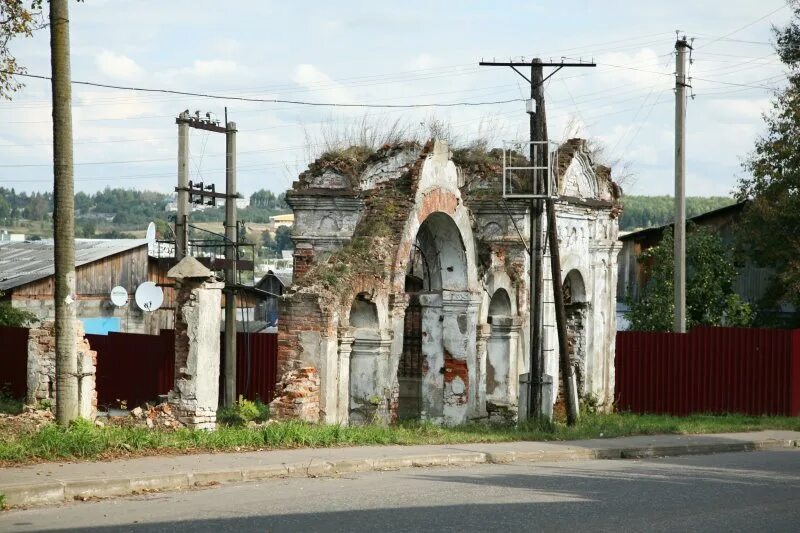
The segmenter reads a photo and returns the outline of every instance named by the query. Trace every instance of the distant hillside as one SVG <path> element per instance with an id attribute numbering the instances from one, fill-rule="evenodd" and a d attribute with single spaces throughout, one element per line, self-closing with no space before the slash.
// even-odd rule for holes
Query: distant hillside
<path id="1" fill-rule="evenodd" d="M 620 230 L 629 231 L 672 223 L 674 219 L 674 198 L 670 196 L 623 196 L 622 201 L 624 208 L 620 221 Z M 728 197 L 686 197 L 686 204 L 687 217 L 691 217 L 735 203 L 735 199 Z"/>
<path id="2" fill-rule="evenodd" d="M 166 228 L 174 219 L 176 213 L 164 210 L 173 195 L 150 191 L 116 188 L 107 188 L 92 194 L 78 192 L 75 196 L 75 227 L 76 237 L 125 237 L 142 232 L 150 221 L 155 221 L 160 235 L 167 237 L 172 233 Z M 53 196 L 51 192 L 19 193 L 13 188 L 0 187 L 0 228 L 32 236 L 47 237 L 52 235 Z M 250 196 L 250 206 L 239 210 L 239 220 L 250 222 L 267 223 L 270 216 L 289 211 L 284 192 L 277 195 L 267 190 L 258 190 Z M 219 207 L 191 213 L 191 222 L 221 222 L 224 218 L 224 209 Z"/>

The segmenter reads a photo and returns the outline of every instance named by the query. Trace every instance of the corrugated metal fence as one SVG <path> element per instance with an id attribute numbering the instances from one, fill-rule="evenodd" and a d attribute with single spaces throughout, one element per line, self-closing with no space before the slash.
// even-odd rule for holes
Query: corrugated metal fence
<path id="1" fill-rule="evenodd" d="M 92 349 L 97 352 L 97 390 L 99 406 L 117 406 L 120 400 L 125 401 L 130 409 L 147 401 L 154 401 L 159 394 L 166 394 L 172 387 L 174 380 L 174 330 L 161 330 L 160 335 L 151 335 L 127 333 L 110 333 L 106 335 L 85 335 Z"/>
<path id="2" fill-rule="evenodd" d="M 0 326 L 0 387 L 2 391 L 11 395 L 15 398 L 25 398 L 27 389 L 27 356 L 28 328 Z"/>
<path id="3" fill-rule="evenodd" d="M 800 416 L 800 330 L 789 330 L 699 327 L 686 334 L 659 332 L 618 332 L 616 339 L 616 391 L 617 409 L 624 411 L 685 415 L 693 413 L 738 413 Z"/>
<path id="4" fill-rule="evenodd" d="M 127 333 L 110 333 L 106 335 L 85 335 L 92 349 L 97 351 L 97 389 L 99 406 L 118 406 L 120 400 L 124 400 L 129 408 L 157 399 L 158 395 L 167 394 L 174 384 L 174 330 L 161 330 L 160 335 L 150 335 Z M 259 399 L 268 403 L 274 396 L 277 379 L 277 335 L 273 333 L 241 333 L 237 334 L 237 394 L 251 400 Z M 24 398 L 26 394 L 28 328 L 0 327 L 0 387 L 5 387 L 14 397 Z M 222 353 L 220 368 L 224 368 L 224 353 Z"/>
<path id="5" fill-rule="evenodd" d="M 90 345 L 98 352 L 97 379 L 98 404 L 116 406 L 119 400 L 125 400 L 129 408 L 153 400 L 160 394 L 166 394 L 172 388 L 174 380 L 174 330 L 162 330 L 159 336 L 124 333 L 111 333 L 107 335 L 87 335 Z M 273 399 L 277 377 L 277 335 L 272 333 L 239 333 L 237 335 L 237 394 L 251 400 L 259 399 L 266 403 Z M 224 342 L 220 342 L 222 354 L 220 368 L 224 370 Z"/>

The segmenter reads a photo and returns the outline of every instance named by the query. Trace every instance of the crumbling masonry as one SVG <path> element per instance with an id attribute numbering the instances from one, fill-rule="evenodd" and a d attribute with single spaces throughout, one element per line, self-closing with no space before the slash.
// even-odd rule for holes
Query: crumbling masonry
<path id="1" fill-rule="evenodd" d="M 451 149 L 439 140 L 422 146 L 412 143 L 387 146 L 375 152 L 357 147 L 323 156 L 302 173 L 287 196 L 295 214 L 294 285 L 281 302 L 278 359 L 280 381 L 278 395 L 272 404 L 274 416 L 332 423 L 360 423 L 415 418 L 450 424 L 491 417 L 513 420 L 517 415 L 520 375 L 528 371 L 528 258 L 522 238 L 530 233 L 527 203 L 502 202 L 499 191 L 502 166 L 499 153 Z M 609 404 L 613 394 L 618 191 L 607 168 L 593 164 L 582 140 L 574 139 L 562 146 L 559 153 L 557 218 L 563 274 L 560 284 L 568 295 L 571 357 L 578 371 L 581 392 Z M 552 303 L 544 309 L 545 373 L 558 377 L 558 347 Z M 552 294 L 549 269 L 545 269 L 545 294 Z M 544 401 L 552 406 L 558 394 L 557 388 Z"/>

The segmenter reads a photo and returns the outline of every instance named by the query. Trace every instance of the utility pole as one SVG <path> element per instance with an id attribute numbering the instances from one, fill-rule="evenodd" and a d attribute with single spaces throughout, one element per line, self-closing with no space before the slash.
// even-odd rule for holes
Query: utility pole
<path id="1" fill-rule="evenodd" d="M 231 286 L 236 284 L 237 269 L 236 265 L 238 236 L 236 200 L 238 196 L 236 189 L 236 123 L 227 121 L 225 130 L 226 140 L 226 214 L 225 221 L 226 251 L 225 255 L 229 265 L 226 271 L 226 284 Z M 236 363 L 237 359 L 236 342 L 237 329 L 236 324 L 236 299 L 235 292 L 231 289 L 226 293 L 225 308 L 225 405 L 230 406 L 236 403 Z"/>
<path id="2" fill-rule="evenodd" d="M 187 109 L 175 120 L 179 127 L 178 184 L 176 188 L 178 195 L 178 213 L 176 223 L 176 260 L 189 254 L 188 223 L 189 204 L 194 203 L 215 206 L 217 199 L 225 199 L 225 230 L 224 234 L 225 246 L 225 330 L 224 334 L 225 364 L 224 372 L 225 380 L 224 404 L 231 407 L 236 401 L 236 287 L 238 243 L 236 200 L 238 196 L 236 189 L 236 123 L 227 121 L 227 107 L 226 110 L 225 125 L 221 126 L 218 120 L 212 120 L 211 113 L 206 113 L 205 119 L 200 117 L 200 112 L 196 111 L 194 116 L 190 116 Z M 188 128 L 194 128 L 219 133 L 224 133 L 226 137 L 226 189 L 224 193 L 216 192 L 214 184 L 194 183 L 188 180 Z"/>
<path id="3" fill-rule="evenodd" d="M 175 227 L 175 257 L 179 261 L 189 254 L 188 245 L 189 184 L 188 175 L 189 143 L 189 114 L 188 110 L 181 113 L 176 121 L 178 125 L 178 176 L 177 199 L 177 211 Z"/>
<path id="4" fill-rule="evenodd" d="M 691 48 L 685 36 L 676 40 L 676 83 L 675 130 L 675 212 L 674 235 L 674 331 L 680 333 L 686 333 L 686 223 L 685 200 L 685 172 L 686 168 L 685 153 L 685 146 L 686 136 L 685 131 L 686 109 L 686 89 L 689 85 L 687 78 L 687 53 Z"/>
<path id="5" fill-rule="evenodd" d="M 543 342 L 542 336 L 543 324 L 543 272 L 542 201 L 533 197 L 530 201 L 529 222 L 532 257 L 530 261 L 529 282 L 532 292 L 530 298 L 530 328 L 529 337 L 531 341 L 530 359 L 529 363 L 531 384 L 530 386 L 528 412 L 538 418 L 541 414 L 541 409 L 543 397 L 542 382 L 544 371 Z M 546 112 L 543 85 L 543 70 L 540 59 L 534 58 L 531 63 L 530 97 L 535 106 L 529 109 L 530 126 L 529 137 L 531 143 L 547 140 Z M 534 174 L 533 181 L 533 194 L 540 194 L 544 191 L 545 183 L 541 183 L 539 177 Z M 533 148 L 535 144 L 530 144 L 530 152 L 532 165 L 538 165 L 539 161 L 533 161 Z"/>
<path id="6" fill-rule="evenodd" d="M 74 299 L 76 291 L 74 236 L 74 196 L 71 97 L 71 78 L 68 0 L 51 0 L 49 12 L 52 80 L 53 154 L 54 180 L 54 244 L 56 376 L 56 419 L 59 425 L 66 425 L 79 416 L 80 370 L 78 366 L 76 340 L 76 312 Z"/>
<path id="7" fill-rule="evenodd" d="M 536 106 L 529 106 L 530 122 L 530 156 L 533 169 L 533 194 L 529 195 L 530 201 L 530 255 L 529 282 L 530 292 L 530 345 L 529 418 L 540 418 L 543 399 L 542 390 L 544 367 L 542 332 L 543 291 L 542 202 L 544 198 L 548 213 L 548 234 L 550 239 L 552 280 L 563 382 L 563 388 L 568 414 L 568 424 L 574 424 L 578 418 L 578 407 L 576 403 L 574 372 L 567 353 L 566 322 L 563 295 L 561 291 L 560 257 L 558 251 L 557 228 L 555 222 L 555 206 L 548 182 L 550 169 L 544 88 L 543 83 L 564 67 L 596 67 L 594 62 L 544 62 L 536 58 L 529 62 L 479 62 L 480 66 L 509 66 L 531 85 L 531 100 Z M 530 66 L 531 71 L 530 79 L 516 68 Z M 546 77 L 542 76 L 544 66 L 557 68 Z M 544 168 L 543 177 L 539 178 L 542 166 Z"/>

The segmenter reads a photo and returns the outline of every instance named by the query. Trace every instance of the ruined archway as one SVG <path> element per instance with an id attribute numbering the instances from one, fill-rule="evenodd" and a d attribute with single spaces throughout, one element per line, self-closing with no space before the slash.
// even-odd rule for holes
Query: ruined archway
<path id="1" fill-rule="evenodd" d="M 408 303 L 404 317 L 403 348 L 398 367 L 398 418 L 422 418 L 434 420 L 464 419 L 469 396 L 470 376 L 469 347 L 474 348 L 475 324 L 476 317 L 469 317 L 468 278 L 468 264 L 463 237 L 454 220 L 445 212 L 433 212 L 420 224 L 407 262 L 405 290 Z M 466 342 L 471 333 L 472 342 Z"/>
<path id="2" fill-rule="evenodd" d="M 583 276 L 576 268 L 568 272 L 562 285 L 567 321 L 567 342 L 570 360 L 575 370 L 578 389 L 579 394 L 585 394 L 587 345 L 586 327 L 588 319 L 588 311 L 589 307 Z"/>

